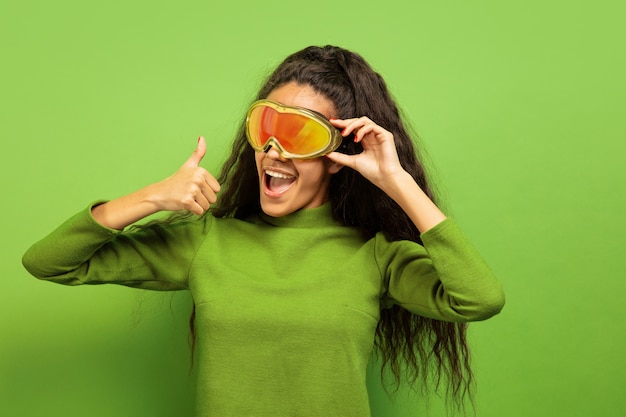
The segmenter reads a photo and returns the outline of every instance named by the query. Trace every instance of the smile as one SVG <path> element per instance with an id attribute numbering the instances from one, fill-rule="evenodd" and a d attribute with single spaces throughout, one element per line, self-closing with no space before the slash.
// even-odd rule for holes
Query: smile
<path id="1" fill-rule="evenodd" d="M 269 168 L 265 168 L 264 185 L 265 185 L 264 190 L 266 195 L 274 197 L 277 197 L 285 193 L 295 182 L 297 178 L 296 176 L 292 175 Z"/>

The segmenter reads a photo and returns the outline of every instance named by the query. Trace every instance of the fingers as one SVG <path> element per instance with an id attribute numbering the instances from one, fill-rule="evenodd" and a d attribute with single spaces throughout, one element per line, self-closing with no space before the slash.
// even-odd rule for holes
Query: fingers
<path id="1" fill-rule="evenodd" d="M 181 201 L 182 209 L 189 211 L 197 215 L 201 215 L 209 209 L 210 205 L 208 201 L 202 193 L 197 193 L 194 195 L 190 195 Z"/>
<path id="2" fill-rule="evenodd" d="M 378 186 L 384 185 L 390 176 L 402 170 L 395 145 L 393 134 L 377 124 L 367 117 L 348 119 L 335 119 L 330 121 L 334 126 L 342 130 L 342 136 L 355 135 L 354 141 L 362 144 L 363 151 L 354 155 L 348 155 L 337 152 L 333 152 L 326 155 L 328 159 L 335 163 L 349 167 L 357 171 L 372 183 Z"/>
<path id="3" fill-rule="evenodd" d="M 206 153 L 206 141 L 201 135 L 198 139 L 198 143 L 196 148 L 194 152 L 188 160 L 183 164 L 184 166 L 197 167 L 200 163 Z"/>
<path id="4" fill-rule="evenodd" d="M 394 136 L 388 131 L 377 124 L 367 117 L 364 116 L 359 118 L 345 119 L 334 119 L 330 120 L 333 125 L 338 128 L 343 129 L 341 133 L 344 137 L 353 133 L 355 137 L 354 142 L 361 142 L 367 135 L 371 134 L 375 137 L 390 139 Z"/>
<path id="5" fill-rule="evenodd" d="M 340 165 L 349 167 L 353 169 L 357 169 L 356 166 L 356 159 L 353 155 L 349 155 L 338 152 L 332 152 L 325 155 L 329 160 Z"/>
<path id="6" fill-rule="evenodd" d="M 216 178 L 213 177 L 208 171 L 204 170 L 204 178 L 205 182 L 212 191 L 216 193 L 219 192 L 221 187 L 219 183 Z"/>
<path id="7" fill-rule="evenodd" d="M 202 214 L 209 209 L 211 205 L 217 201 L 217 194 L 220 190 L 220 185 L 214 177 L 207 171 L 199 167 L 198 171 L 199 177 L 196 184 L 197 186 L 193 195 L 196 204 L 194 207 L 201 210 L 193 211 L 195 210 L 189 210 L 197 214 Z"/>
<path id="8" fill-rule="evenodd" d="M 178 178 L 172 177 L 177 180 L 172 184 L 176 193 L 171 197 L 179 201 L 175 210 L 186 210 L 198 215 L 201 215 L 209 209 L 211 205 L 217 201 L 217 193 L 220 189 L 219 183 L 209 172 L 202 168 L 194 168 L 182 166 L 180 174 L 182 176 Z"/>
<path id="9" fill-rule="evenodd" d="M 213 204 L 217 201 L 217 194 L 220 190 L 220 186 L 216 179 L 206 170 L 202 170 L 203 178 L 203 182 L 200 183 L 200 189 L 201 195 L 208 204 Z M 205 209 L 208 209 L 208 205 L 207 205 Z"/>
<path id="10" fill-rule="evenodd" d="M 188 210 L 198 215 L 202 214 L 208 210 L 212 204 L 216 202 L 216 198 L 215 193 L 211 192 L 207 192 L 203 190 L 202 192 L 196 194 L 194 199 L 189 209 Z"/>

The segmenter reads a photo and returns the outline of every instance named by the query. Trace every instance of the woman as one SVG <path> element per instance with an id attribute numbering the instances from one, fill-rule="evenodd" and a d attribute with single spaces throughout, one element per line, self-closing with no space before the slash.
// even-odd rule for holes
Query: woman
<path id="1" fill-rule="evenodd" d="M 207 146 L 201 137 L 194 153 L 173 176 L 122 198 L 90 205 L 24 254 L 23 264 L 36 277 L 69 285 L 111 283 L 156 290 L 189 289 L 193 295 L 198 376 L 197 415 L 242 416 L 254 415 L 361 416 L 370 415 L 364 374 L 374 347 L 399 382 L 402 374 L 411 382 L 438 383 L 444 378 L 451 400 L 461 403 L 472 383 L 464 322 L 486 319 L 499 312 L 505 302 L 501 286 L 452 220 L 447 218 L 436 206 L 411 140 L 382 78 L 357 54 L 332 46 L 307 48 L 286 58 L 266 81 L 240 129 L 218 181 L 199 165 Z M 199 216 L 175 216 L 168 221 L 121 231 L 139 220 L 159 211 L 188 212 Z M 433 361 L 434 375 L 427 373 Z"/>

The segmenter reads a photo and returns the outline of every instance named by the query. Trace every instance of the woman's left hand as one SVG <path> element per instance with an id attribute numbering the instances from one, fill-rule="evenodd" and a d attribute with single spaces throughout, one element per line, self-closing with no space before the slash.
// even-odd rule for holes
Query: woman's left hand
<path id="1" fill-rule="evenodd" d="M 334 162 L 354 169 L 383 191 L 401 207 L 413 222 L 422 234 L 445 219 L 444 215 L 435 204 L 401 165 L 395 145 L 393 134 L 375 123 L 367 117 L 343 120 L 337 119 L 330 120 L 333 125 L 343 130 L 342 135 L 355 134 L 355 142 L 360 142 L 363 147 L 363 152 L 355 155 L 348 155 L 337 152 L 328 153 L 327 158 Z"/>
<path id="2" fill-rule="evenodd" d="M 371 182 L 383 190 L 387 184 L 399 175 L 406 173 L 400 164 L 394 141 L 393 134 L 366 117 L 349 119 L 333 119 L 329 121 L 336 127 L 341 129 L 344 137 L 354 133 L 356 142 L 361 142 L 364 152 L 354 155 L 348 155 L 338 152 L 333 152 L 326 155 L 333 162 L 355 169 Z"/>

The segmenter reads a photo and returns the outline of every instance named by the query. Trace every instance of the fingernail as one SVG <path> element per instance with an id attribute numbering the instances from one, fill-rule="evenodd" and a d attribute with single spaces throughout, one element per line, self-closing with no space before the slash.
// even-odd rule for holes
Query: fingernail
<path id="1" fill-rule="evenodd" d="M 357 142 L 358 141 L 358 137 L 356 134 L 354 137 L 354 142 Z"/>

